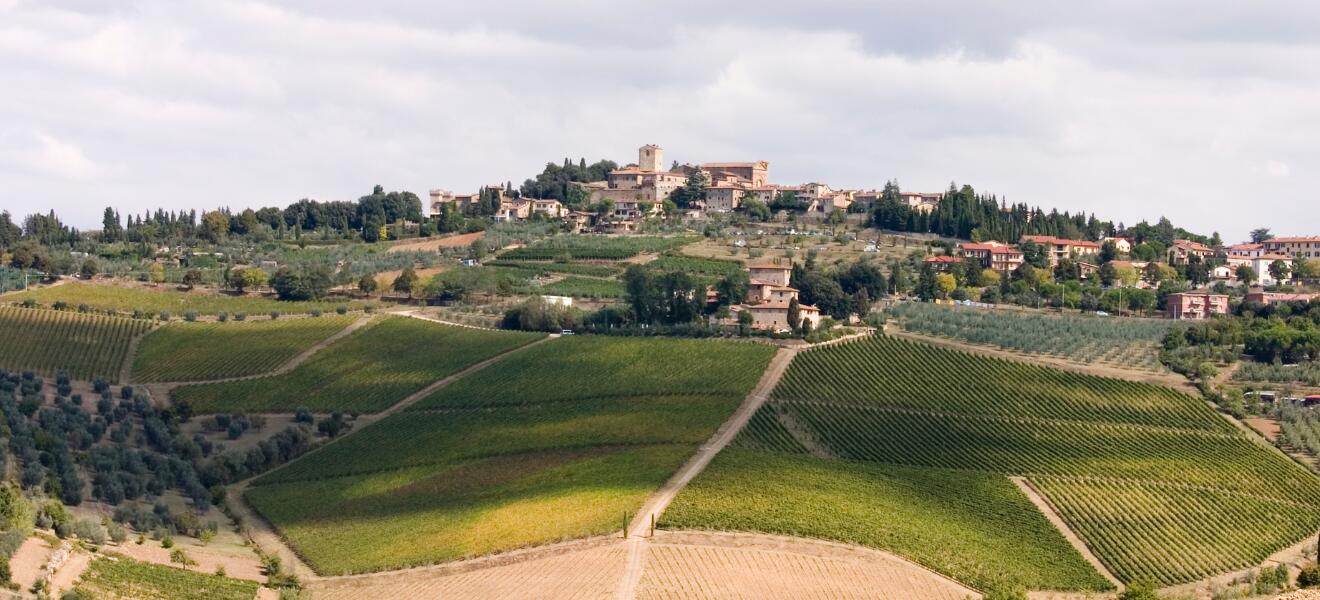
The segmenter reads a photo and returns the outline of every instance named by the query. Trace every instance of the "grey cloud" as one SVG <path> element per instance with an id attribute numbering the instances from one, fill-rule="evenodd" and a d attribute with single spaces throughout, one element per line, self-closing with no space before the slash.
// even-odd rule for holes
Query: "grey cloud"
<path id="1" fill-rule="evenodd" d="M 1019 202 L 1091 212 L 1128 223 L 1165 214 L 1186 226 L 1235 238 L 1262 224 L 1287 233 L 1320 233 L 1320 208 L 1305 195 L 1315 186 L 1317 112 L 1320 8 L 1304 2 L 1100 2 L 828 2 L 627 3 L 585 0 L 562 2 L 200 2 L 20 2 L 0 5 L 0 73 L 7 85 L 0 110 L 0 207 L 21 213 L 54 207 L 83 226 L 96 225 L 102 205 L 142 208 L 282 205 L 305 196 L 327 199 L 355 198 L 377 182 L 389 188 L 470 190 L 483 183 L 522 179 L 564 156 L 632 160 L 637 145 L 654 141 L 679 161 L 767 159 L 778 182 L 826 181 L 837 186 L 874 187 L 895 176 L 909 189 L 940 190 L 953 178 Z"/>

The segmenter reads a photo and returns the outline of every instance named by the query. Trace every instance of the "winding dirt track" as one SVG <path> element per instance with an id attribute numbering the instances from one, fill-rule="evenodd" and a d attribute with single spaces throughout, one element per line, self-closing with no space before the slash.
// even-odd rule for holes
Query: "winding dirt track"
<path id="1" fill-rule="evenodd" d="M 1050 522 L 1093 568 L 1121 591 L 1124 587 L 1121 581 L 1109 571 L 1107 567 L 1091 550 L 1077 534 L 1072 530 L 1058 513 L 1053 506 L 1025 477 L 1010 476 L 1009 478 Z"/>

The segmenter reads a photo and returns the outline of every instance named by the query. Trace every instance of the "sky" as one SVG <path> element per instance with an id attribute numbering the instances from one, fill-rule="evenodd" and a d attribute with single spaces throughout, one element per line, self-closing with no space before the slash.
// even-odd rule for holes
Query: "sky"
<path id="1" fill-rule="evenodd" d="M 0 208 L 19 215 L 53 209 L 75 227 L 97 228 L 105 205 L 128 211 L 284 206 L 301 198 L 353 201 L 378 183 L 389 190 L 474 192 L 481 184 L 525 179 L 565 157 L 635 162 L 638 145 L 662 145 L 666 162 L 769 161 L 771 182 L 871 189 L 896 178 L 907 191 L 942 191 L 953 181 L 1014 202 L 1080 212 L 1127 224 L 1167 216 L 1180 226 L 1237 242 L 1258 226 L 1282 235 L 1320 234 L 1320 143 L 1320 4 L 1313 1 L 1128 0 L 1080 3 L 1034 0 L 1008 2 L 813 0 L 620 2 L 612 0 L 413 1 L 299 0 L 280 2 L 161 0 L 0 0 Z"/>

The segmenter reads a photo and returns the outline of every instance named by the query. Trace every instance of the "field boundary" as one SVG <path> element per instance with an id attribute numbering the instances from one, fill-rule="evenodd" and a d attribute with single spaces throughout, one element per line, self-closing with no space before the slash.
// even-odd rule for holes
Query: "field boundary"
<path id="1" fill-rule="evenodd" d="M 143 338 L 157 330 L 159 328 L 154 326 L 132 339 L 126 351 L 126 355 L 117 378 L 119 385 L 128 385 L 131 381 L 132 371 L 140 344 Z"/>
<path id="2" fill-rule="evenodd" d="M 678 471 L 645 501 L 634 517 L 630 527 L 625 530 L 625 537 L 629 537 L 626 567 L 616 589 L 615 597 L 621 599 L 634 599 L 645 569 L 646 555 L 645 539 L 650 532 L 652 519 L 658 519 L 681 490 L 710 463 L 717 454 L 731 442 L 750 420 L 754 413 L 762 407 L 798 352 L 796 348 L 781 347 L 772 358 L 757 384 L 735 411 Z"/>
<path id="3" fill-rule="evenodd" d="M 245 524 L 246 533 L 257 546 L 268 552 L 289 556 L 295 572 L 302 578 L 308 580 L 318 580 L 325 577 L 316 573 L 297 551 L 261 513 L 248 502 L 245 493 L 253 479 L 249 479 L 233 486 L 227 495 L 227 503 L 235 514 L 240 516 Z M 374 414 L 372 422 L 362 427 L 355 427 L 347 434 L 334 438 L 293 460 L 280 465 L 261 474 L 266 476 L 317 452 L 332 444 L 348 437 L 368 426 L 402 410 L 455 381 L 500 361 L 518 351 L 538 345 L 560 336 L 551 335 L 505 351 L 441 379 L 406 397 L 385 410 Z"/>
<path id="4" fill-rule="evenodd" d="M 334 343 L 354 332 L 378 320 L 371 316 L 363 316 L 349 324 L 339 331 L 319 341 L 273 370 L 255 374 L 217 379 L 189 381 L 159 382 L 148 382 L 143 384 L 167 393 L 179 386 L 213 384 L 250 380 L 276 376 L 288 373 Z"/>
<path id="5" fill-rule="evenodd" d="M 1055 508 L 1049 501 L 1028 479 L 1018 476 L 1008 476 L 1009 480 L 1013 482 L 1017 487 L 1046 518 L 1063 536 L 1068 543 L 1102 576 L 1115 586 L 1119 592 L 1126 587 L 1092 551 L 1085 543 L 1067 524 Z"/>

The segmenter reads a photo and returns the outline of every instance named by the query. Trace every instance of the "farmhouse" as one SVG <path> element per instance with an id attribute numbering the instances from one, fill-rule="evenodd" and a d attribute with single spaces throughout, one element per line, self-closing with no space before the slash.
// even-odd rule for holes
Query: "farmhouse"
<path id="1" fill-rule="evenodd" d="M 748 267 L 750 282 L 747 305 L 732 307 L 736 311 L 747 310 L 753 317 L 752 328 L 773 331 L 788 331 L 792 329 L 788 321 L 789 304 L 798 299 L 798 290 L 789 285 L 792 271 L 792 267 L 776 264 L 755 264 Z M 819 326 L 821 314 L 815 306 L 799 304 L 799 315 L 802 320 L 810 323 L 813 329 Z"/>
<path id="2" fill-rule="evenodd" d="M 1274 304 L 1284 302 L 1309 302 L 1314 299 L 1320 298 L 1320 294 L 1314 293 L 1284 293 L 1257 291 L 1247 292 L 1244 298 L 1244 302 L 1253 302 L 1263 304 Z"/>
<path id="3" fill-rule="evenodd" d="M 937 272 L 948 272 L 956 264 L 960 262 L 956 257 L 944 255 L 938 256 L 927 257 L 923 262 L 931 265 Z"/>
<path id="4" fill-rule="evenodd" d="M 1167 302 L 1167 312 L 1169 317 L 1175 319 L 1207 319 L 1213 314 L 1228 314 L 1228 296 L 1201 292 L 1184 292 L 1169 294 Z"/>
<path id="5" fill-rule="evenodd" d="M 1215 254 L 1215 250 L 1203 244 L 1189 240 L 1181 239 L 1175 241 L 1168 251 L 1168 261 L 1170 265 L 1179 264 L 1187 264 L 1193 257 L 1203 260 L 1213 258 Z"/>
<path id="6" fill-rule="evenodd" d="M 1025 243 L 1029 242 L 1046 247 L 1051 265 L 1056 266 L 1063 258 L 1075 258 L 1098 254 L 1100 249 L 1100 244 L 1085 240 L 1076 240 L 1040 235 L 1027 235 L 1022 237 L 1021 242 Z"/>
<path id="7" fill-rule="evenodd" d="M 986 243 L 973 243 L 960 245 L 964 257 L 978 259 L 984 268 L 990 268 L 1002 273 L 1008 273 L 1018 268 L 1024 261 L 1023 253 L 1017 249 L 1002 243 L 993 241 Z"/>
<path id="8" fill-rule="evenodd" d="M 788 322 L 789 302 L 767 302 L 759 304 L 748 305 L 744 310 L 748 310 L 753 316 L 752 328 L 779 332 L 792 330 Z M 820 312 L 816 307 L 808 305 L 799 305 L 800 319 L 811 323 L 813 330 L 820 324 Z"/>
<path id="9" fill-rule="evenodd" d="M 1116 251 L 1123 254 L 1130 254 L 1133 248 L 1133 244 L 1131 238 L 1123 237 L 1102 237 L 1100 240 L 1102 247 L 1105 242 L 1113 242 Z"/>

